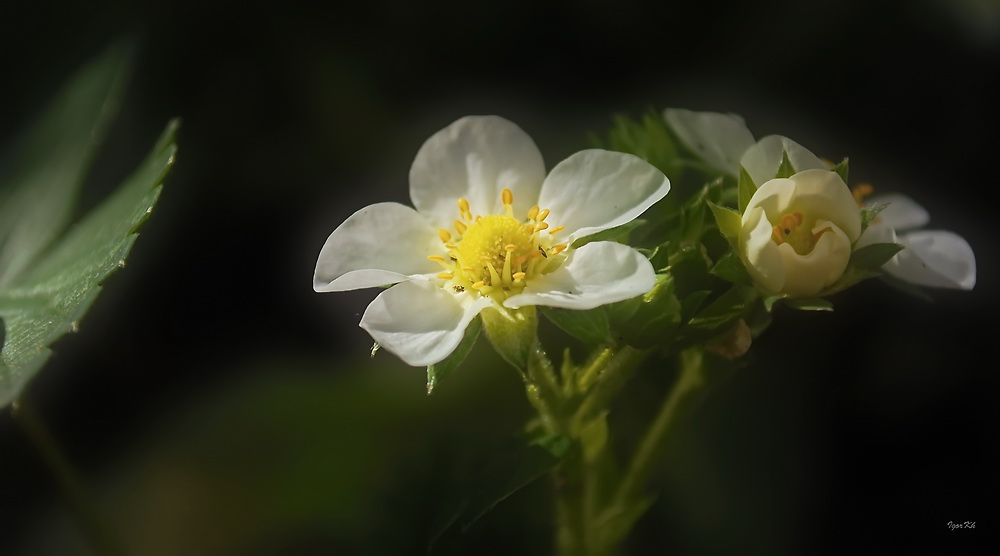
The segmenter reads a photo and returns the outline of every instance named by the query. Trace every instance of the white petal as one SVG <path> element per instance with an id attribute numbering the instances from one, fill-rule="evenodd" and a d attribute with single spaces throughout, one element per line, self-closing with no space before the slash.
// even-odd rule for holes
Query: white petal
<path id="1" fill-rule="evenodd" d="M 856 242 L 855 249 L 859 249 L 868 245 L 878 243 L 896 243 L 897 239 L 894 228 L 883 220 L 877 218 L 871 222 L 865 231 Z"/>
<path id="2" fill-rule="evenodd" d="M 748 149 L 741 158 L 740 163 L 757 186 L 775 177 L 783 159 L 783 153 L 787 152 L 790 161 L 796 173 L 812 169 L 829 169 L 829 167 L 812 153 L 794 141 L 786 137 L 775 135 L 771 135 L 762 139 Z"/>
<path id="3" fill-rule="evenodd" d="M 753 135 L 746 127 L 742 118 L 738 115 L 709 112 L 698 112 L 682 109 L 666 109 L 664 113 L 665 120 L 685 146 L 696 153 L 712 167 L 731 176 L 738 176 L 740 158 L 754 143 Z"/>
<path id="4" fill-rule="evenodd" d="M 789 178 L 772 179 L 760 185 L 748 204 L 746 211 L 759 207 L 763 208 L 769 220 L 774 224 L 785 214 L 791 212 L 800 212 L 814 219 L 828 220 L 836 224 L 853 243 L 860 235 L 861 221 L 859 209 L 849 189 L 837 173 L 827 170 L 815 169 L 800 172 Z"/>
<path id="5" fill-rule="evenodd" d="M 744 222 L 739 239 L 740 243 L 740 250 L 748 271 L 756 283 L 763 289 L 771 293 L 779 293 L 786 279 L 786 273 L 782 257 L 777 245 L 772 239 L 772 226 L 765 216 L 764 210 L 760 207 L 748 208 L 744 215 Z"/>
<path id="6" fill-rule="evenodd" d="M 970 246 L 961 236 L 949 231 L 926 231 L 922 230 L 900 235 L 900 242 L 907 246 L 895 258 L 897 266 L 885 265 L 885 269 L 889 274 L 915 284 L 925 286 L 971 290 L 976 282 L 976 263 L 974 254 Z"/>
<path id="7" fill-rule="evenodd" d="M 785 243 L 778 246 L 781 253 L 786 274 L 786 279 L 781 291 L 791 296 L 801 297 L 815 295 L 841 277 L 847 265 L 851 254 L 851 242 L 843 231 L 831 222 L 819 220 L 813 229 L 813 234 L 829 227 L 829 232 L 823 233 L 811 251 L 805 255 L 799 255 L 790 244 Z"/>
<path id="8" fill-rule="evenodd" d="M 551 217 L 546 221 L 553 226 L 564 226 L 566 242 L 626 223 L 634 219 L 669 192 L 670 186 L 669 180 L 659 170 L 635 155 L 595 149 L 579 151 L 559 163 L 545 179 L 538 201 L 539 207 L 550 209 Z"/>
<path id="9" fill-rule="evenodd" d="M 502 213 L 501 191 L 507 187 L 514 195 L 514 211 L 519 218 L 524 216 L 529 208 L 536 203 L 545 172 L 542 156 L 532 139 L 514 123 L 496 116 L 469 116 L 460 119 L 431 136 L 418 151 L 410 171 L 410 195 L 415 207 L 438 227 L 449 228 L 458 215 L 456 203 L 459 198 L 468 199 L 473 215 Z"/>
<path id="10" fill-rule="evenodd" d="M 581 310 L 591 309 L 598 306 L 628 299 L 648 292 L 655 284 L 655 272 L 648 260 L 640 253 L 629 246 L 613 242 L 591 242 L 571 252 L 562 266 L 551 273 L 531 279 L 521 294 L 512 296 L 504 302 L 504 306 L 511 308 L 535 305 Z"/>
<path id="11" fill-rule="evenodd" d="M 386 285 L 402 281 L 408 276 L 431 273 L 439 270 L 438 265 L 427 259 L 428 255 L 448 255 L 436 232 L 425 218 L 409 207 L 395 203 L 377 203 L 361 209 L 349 217 L 328 237 L 319 255 L 314 275 L 314 289 L 318 292 L 343 291 Z"/>
<path id="12" fill-rule="evenodd" d="M 884 203 L 890 203 L 876 218 L 883 221 L 897 230 L 904 230 L 919 228 L 927 225 L 930 219 L 929 212 L 910 198 L 901 194 L 889 194 L 871 197 L 865 204 L 869 206 Z"/>
<path id="13" fill-rule="evenodd" d="M 425 366 L 439 362 L 449 355 L 461 342 L 466 328 L 482 309 L 493 302 L 487 297 L 464 296 L 465 302 L 445 291 L 435 282 L 416 282 L 408 281 L 396 285 L 381 293 L 366 309 L 360 324 L 381 346 L 412 366 Z"/>

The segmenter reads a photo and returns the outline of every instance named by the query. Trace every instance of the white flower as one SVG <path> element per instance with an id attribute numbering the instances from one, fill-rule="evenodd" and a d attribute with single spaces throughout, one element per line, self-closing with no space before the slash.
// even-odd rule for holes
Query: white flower
<path id="1" fill-rule="evenodd" d="M 971 290 L 976 283 L 976 263 L 974 254 L 968 243 L 959 235 L 949 231 L 935 230 L 917 230 L 929 222 L 929 213 L 913 200 L 899 193 L 870 198 L 866 203 L 867 207 L 889 202 L 887 207 L 872 221 L 857 243 L 858 248 L 875 243 L 900 243 L 906 247 L 881 268 L 892 276 L 917 285 L 925 286 Z"/>
<path id="2" fill-rule="evenodd" d="M 396 284 L 378 295 L 365 311 L 360 324 L 380 344 L 412 366 L 425 366 L 441 361 L 457 347 L 469 323 L 488 307 L 507 311 L 533 305 L 583 310 L 641 295 L 653 287 L 656 274 L 646 258 L 631 247 L 613 242 L 591 242 L 575 250 L 571 246 L 576 239 L 632 221 L 669 191 L 669 179 L 637 156 L 601 150 L 583 150 L 558 163 L 546 177 L 541 155 L 531 138 L 516 125 L 497 116 L 464 117 L 431 136 L 418 151 L 410 171 L 410 196 L 415 208 L 395 203 L 376 203 L 353 214 L 329 236 L 318 257 L 313 286 L 317 292 L 341 291 Z"/>
<path id="3" fill-rule="evenodd" d="M 740 116 L 710 112 L 697 112 L 681 109 L 666 109 L 664 113 L 665 120 L 684 145 L 697 154 L 714 169 L 732 177 L 738 177 L 741 164 L 756 186 L 775 177 L 785 154 L 796 172 L 812 169 L 830 169 L 827 165 L 807 149 L 789 138 L 777 135 L 767 136 L 756 142 Z"/>
<path id="4" fill-rule="evenodd" d="M 769 293 L 800 297 L 816 295 L 839 279 L 848 264 L 854 243 L 861 233 L 861 221 L 858 207 L 849 189 L 837 173 L 827 170 L 813 169 L 797 173 L 788 178 L 773 179 L 763 183 L 750 200 L 742 216 L 739 244 L 740 254 L 750 274 L 761 288 Z"/>

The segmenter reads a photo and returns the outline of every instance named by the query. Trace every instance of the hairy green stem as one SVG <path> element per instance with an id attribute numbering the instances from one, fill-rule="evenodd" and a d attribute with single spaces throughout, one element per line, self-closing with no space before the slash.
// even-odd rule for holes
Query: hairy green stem
<path id="1" fill-rule="evenodd" d="M 25 395 L 14 403 L 13 415 L 49 469 L 69 505 L 72 513 L 95 554 L 103 556 L 124 556 L 126 553 L 122 545 L 99 514 L 98 510 L 88 494 L 78 473 L 68 460 L 31 402 Z"/>

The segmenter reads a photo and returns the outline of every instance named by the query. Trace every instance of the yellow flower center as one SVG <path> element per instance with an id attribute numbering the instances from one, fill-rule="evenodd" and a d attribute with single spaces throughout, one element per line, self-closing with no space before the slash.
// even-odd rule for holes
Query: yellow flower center
<path id="1" fill-rule="evenodd" d="M 439 228 L 438 235 L 450 254 L 447 258 L 435 255 L 428 257 L 444 266 L 445 271 L 436 275 L 457 293 L 471 290 L 501 301 L 511 295 L 521 292 L 531 277 L 550 272 L 559 266 L 565 257 L 566 244 L 553 244 L 552 235 L 562 230 L 562 226 L 551 228 L 546 221 L 550 211 L 534 206 L 528 211 L 526 220 L 519 220 L 513 216 L 513 193 L 505 188 L 501 194 L 505 214 L 473 216 L 467 200 L 461 197 L 457 202 L 460 219 L 454 221 L 454 232 Z"/>
<path id="2" fill-rule="evenodd" d="M 815 226 L 815 220 L 806 224 L 805 218 L 801 212 L 793 212 L 783 215 L 778 225 L 773 226 L 772 233 L 773 240 L 779 245 L 786 243 L 790 244 L 796 253 L 803 256 L 811 253 L 816 244 L 824 233 L 832 231 L 832 228 L 828 226 L 813 234 L 812 230 Z"/>

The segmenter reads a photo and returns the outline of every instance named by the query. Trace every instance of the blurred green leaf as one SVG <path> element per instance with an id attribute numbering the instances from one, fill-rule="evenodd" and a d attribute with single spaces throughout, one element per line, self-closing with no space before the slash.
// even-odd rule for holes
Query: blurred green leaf
<path id="1" fill-rule="evenodd" d="M 451 506 L 449 510 L 441 515 L 432 533 L 429 543 L 430 548 L 448 530 L 457 523 L 464 532 L 481 517 L 494 508 L 497 504 L 558 466 L 569 453 L 573 443 L 567 436 L 553 435 L 539 439 L 515 451 L 493 459 L 490 465 L 480 475 L 468 493 Z"/>
<path id="2" fill-rule="evenodd" d="M 49 345 L 65 333 L 77 330 L 79 320 L 95 299 L 105 278 L 122 266 L 137 236 L 136 229 L 145 221 L 159 197 L 161 184 L 174 162 L 176 122 L 171 122 L 146 160 L 123 183 L 114 194 L 76 224 L 56 243 L 48 241 L 59 233 L 75 201 L 75 192 L 93 148 L 94 133 L 104 125 L 109 99 L 117 94 L 126 52 L 119 46 L 80 73 L 45 116 L 28 140 L 28 151 L 38 151 L 34 158 L 24 159 L 29 168 L 18 173 L 22 177 L 1 210 L 6 217 L 12 210 L 21 219 L 43 221 L 3 224 L 3 257 L 13 265 L 5 270 L 0 291 L 0 314 L 8 328 L 0 360 L 0 407 L 12 402 L 50 355 Z M 66 117 L 67 136 L 58 138 L 58 120 Z M 68 107 L 91 110 L 91 116 L 68 114 Z M 37 229 L 43 239 L 27 240 L 25 234 Z M 46 139 L 53 145 L 53 151 L 43 152 Z M 62 183 L 58 187 L 47 181 L 50 177 Z M 58 159 L 65 155 L 71 162 Z"/>
<path id="3" fill-rule="evenodd" d="M 787 298 L 785 302 L 789 307 L 800 310 L 821 311 L 833 311 L 833 304 L 828 300 L 821 298 Z"/>
<path id="4" fill-rule="evenodd" d="M 746 285 L 753 285 L 752 279 L 743 263 L 735 253 L 729 252 L 717 261 L 710 271 L 710 273 L 731 282 Z"/>
<path id="5" fill-rule="evenodd" d="M 742 226 L 742 217 L 738 212 L 729 208 L 720 206 L 708 201 L 708 204 L 716 220 L 717 225 L 721 234 L 731 241 L 735 241 L 738 237 Z"/>
<path id="6" fill-rule="evenodd" d="M 796 170 L 789 159 L 787 151 L 783 151 L 782 155 L 782 159 L 775 178 L 786 178 L 790 177 L 796 173 Z"/>
<path id="7" fill-rule="evenodd" d="M 474 346 L 479 336 L 482 326 L 482 322 L 481 318 L 474 318 L 466 329 L 462 340 L 457 348 L 447 357 L 443 361 L 431 365 L 427 367 L 427 393 L 431 395 L 441 380 L 452 374 L 460 365 Z"/>
<path id="8" fill-rule="evenodd" d="M 757 186 L 742 165 L 740 167 L 738 181 L 738 205 L 740 214 L 744 213 L 749 202 L 753 195 L 757 191 Z"/>
<path id="9" fill-rule="evenodd" d="M 848 158 L 844 158 L 842 161 L 833 168 L 833 171 L 837 173 L 841 177 L 845 184 L 850 183 L 848 182 L 849 168 L 849 163 Z"/>
<path id="10" fill-rule="evenodd" d="M 610 334 L 608 314 L 606 308 L 602 306 L 589 310 L 584 311 L 545 307 L 540 307 L 543 315 L 566 333 L 586 343 L 597 345 L 611 343 L 612 339 Z"/>
<path id="11" fill-rule="evenodd" d="M 861 231 L 863 234 L 870 224 L 883 210 L 889 206 L 889 203 L 881 203 L 866 207 L 861 209 L 861 216 L 862 222 Z"/>
<path id="12" fill-rule="evenodd" d="M 863 247 L 854 251 L 851 255 L 849 263 L 853 267 L 864 270 L 878 270 L 904 248 L 904 245 L 893 243 L 875 243 Z"/>

